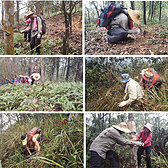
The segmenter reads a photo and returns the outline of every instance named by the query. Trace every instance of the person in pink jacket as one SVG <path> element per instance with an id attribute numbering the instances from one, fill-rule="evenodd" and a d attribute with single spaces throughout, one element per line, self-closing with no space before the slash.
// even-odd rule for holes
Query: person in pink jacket
<path id="1" fill-rule="evenodd" d="M 143 144 L 141 147 L 140 145 L 137 152 L 138 160 L 138 168 L 140 168 L 141 162 L 141 156 L 143 153 L 145 149 L 146 154 L 147 168 L 151 168 L 151 161 L 150 157 L 151 147 L 151 141 L 150 141 L 152 137 L 152 125 L 150 123 L 146 123 L 148 124 L 144 125 L 143 130 L 141 130 L 136 140 L 138 141 L 140 140 Z"/>

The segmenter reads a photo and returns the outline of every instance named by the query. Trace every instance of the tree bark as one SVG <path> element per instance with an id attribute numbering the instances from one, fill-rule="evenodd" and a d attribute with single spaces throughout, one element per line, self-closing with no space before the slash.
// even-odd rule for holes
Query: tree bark
<path id="1" fill-rule="evenodd" d="M 128 121 L 129 119 L 128 126 L 129 130 L 131 131 L 130 138 L 131 141 L 135 141 L 136 139 L 136 127 L 134 119 L 134 115 L 133 113 L 129 113 L 128 116 Z M 132 147 L 130 150 L 130 167 L 133 168 L 138 168 L 137 159 L 137 147 Z"/>
<path id="2" fill-rule="evenodd" d="M 14 49 L 14 38 L 13 34 L 14 18 L 14 1 L 6 1 L 4 2 L 5 8 L 5 12 L 4 27 L 5 35 L 4 33 L 5 45 L 5 55 L 13 55 L 15 54 Z"/>

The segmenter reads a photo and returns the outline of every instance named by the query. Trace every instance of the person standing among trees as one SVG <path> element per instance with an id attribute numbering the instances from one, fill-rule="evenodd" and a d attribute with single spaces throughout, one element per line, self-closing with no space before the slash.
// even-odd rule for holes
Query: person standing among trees
<path id="1" fill-rule="evenodd" d="M 31 40 L 31 30 L 27 31 L 25 31 L 24 34 L 24 40 L 26 43 L 26 40 L 28 45 L 29 44 Z M 26 29 L 29 25 L 31 21 L 31 19 L 26 17 L 26 14 L 24 17 L 26 20 L 26 25 L 25 27 Z M 28 40 L 27 41 L 27 36 L 28 36 Z"/>
<path id="2" fill-rule="evenodd" d="M 151 161 L 150 157 L 151 149 L 151 141 L 150 141 L 152 137 L 152 125 L 150 123 L 146 123 L 148 124 L 144 125 L 143 130 L 141 130 L 136 140 L 139 141 L 140 139 L 143 144 L 141 147 L 140 145 L 137 152 L 138 160 L 138 168 L 141 168 L 141 155 L 142 155 L 145 149 L 146 155 L 147 168 L 151 168 Z"/>
<path id="3" fill-rule="evenodd" d="M 102 163 L 103 159 L 107 159 L 106 158 L 110 160 L 113 167 L 116 168 L 120 168 L 120 164 L 118 155 L 117 154 L 113 149 L 116 143 L 122 145 L 122 146 L 127 145 L 133 146 L 135 145 L 140 146 L 143 144 L 140 142 L 127 140 L 121 135 L 124 133 L 131 133 L 131 132 L 127 127 L 126 123 L 122 122 L 118 125 L 113 125 L 112 127 L 108 128 L 107 128 L 98 135 L 92 143 L 90 147 L 91 154 L 90 163 L 90 168 L 100 168 Z"/>
<path id="4" fill-rule="evenodd" d="M 121 75 L 122 79 L 121 77 L 121 82 L 125 84 L 125 95 L 123 99 L 125 100 L 128 94 L 129 98 L 129 99 L 125 101 L 123 101 L 119 103 L 119 107 L 122 107 L 128 104 L 130 104 L 136 100 L 138 100 L 143 97 L 144 93 L 140 85 L 136 81 L 129 77 L 129 74 L 123 74 Z"/>
<path id="5" fill-rule="evenodd" d="M 40 17 L 39 16 L 35 16 L 34 13 L 35 12 L 29 11 L 26 15 L 26 17 L 31 19 L 31 21 L 29 25 L 26 29 L 22 30 L 21 33 L 27 32 L 31 30 L 31 40 L 30 44 L 31 50 L 37 46 L 41 43 L 42 31 L 42 21 Z M 40 46 L 36 48 L 36 53 L 39 54 L 40 54 Z M 33 54 L 33 51 L 30 53 Z"/>

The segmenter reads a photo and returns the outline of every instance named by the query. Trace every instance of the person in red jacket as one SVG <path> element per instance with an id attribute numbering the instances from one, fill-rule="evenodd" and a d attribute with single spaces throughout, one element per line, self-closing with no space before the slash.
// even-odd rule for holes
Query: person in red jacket
<path id="1" fill-rule="evenodd" d="M 138 160 L 138 168 L 140 168 L 141 162 L 141 156 L 143 153 L 145 149 L 146 154 L 147 168 L 151 168 L 151 161 L 150 157 L 151 147 L 151 141 L 150 141 L 152 137 L 152 125 L 150 123 L 146 123 L 148 124 L 144 125 L 143 130 L 141 130 L 136 140 L 139 141 L 140 139 L 143 144 L 141 147 L 140 145 L 137 152 Z"/>

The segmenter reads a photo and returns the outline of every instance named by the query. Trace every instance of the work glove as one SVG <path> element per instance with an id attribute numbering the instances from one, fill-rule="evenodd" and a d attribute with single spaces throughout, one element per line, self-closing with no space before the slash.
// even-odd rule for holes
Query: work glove
<path id="1" fill-rule="evenodd" d="M 135 145 L 138 146 L 142 146 L 143 144 L 143 143 L 136 141 L 138 142 L 134 142 Z"/>
<path id="2" fill-rule="evenodd" d="M 125 106 L 127 104 L 126 101 L 121 101 L 123 102 L 120 102 L 118 106 L 121 107 Z"/>
<path id="3" fill-rule="evenodd" d="M 37 35 L 37 39 L 40 39 L 41 38 L 41 34 L 39 32 Z"/>
<path id="4" fill-rule="evenodd" d="M 123 100 L 126 100 L 127 94 L 123 97 Z"/>
<path id="5" fill-rule="evenodd" d="M 24 30 L 21 30 L 20 33 L 24 33 Z"/>
<path id="6" fill-rule="evenodd" d="M 142 146 L 146 145 L 144 144 L 146 143 L 142 143 Z"/>

